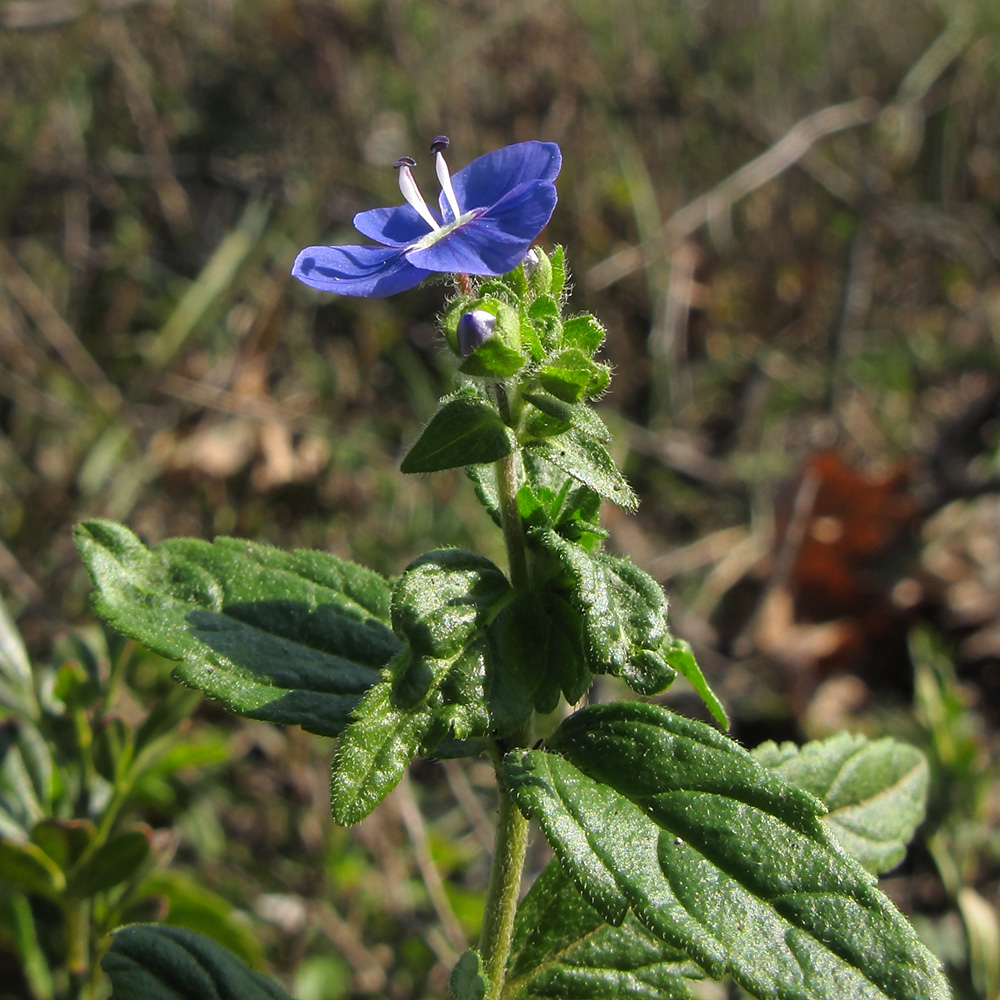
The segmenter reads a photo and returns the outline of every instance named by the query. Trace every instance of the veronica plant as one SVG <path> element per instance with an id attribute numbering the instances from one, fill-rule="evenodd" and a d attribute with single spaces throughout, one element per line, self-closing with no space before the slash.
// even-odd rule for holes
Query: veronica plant
<path id="1" fill-rule="evenodd" d="M 332 778 L 332 815 L 343 825 L 360 822 L 388 794 L 414 759 L 487 755 L 495 767 L 499 803 L 496 844 L 480 939 L 457 964 L 449 986 L 456 1000 L 689 996 L 693 980 L 730 977 L 753 996 L 794 1000 L 944 998 L 950 993 L 936 961 L 876 884 L 876 875 L 898 863 L 923 812 L 928 769 L 915 749 L 846 735 L 821 743 L 745 750 L 718 729 L 649 701 L 681 674 L 697 689 L 723 730 L 727 719 L 684 641 L 671 635 L 662 588 L 631 561 L 608 553 L 599 516 L 603 500 L 633 510 L 637 500 L 609 454 L 610 433 L 589 404 L 609 387 L 609 368 L 595 357 L 606 333 L 594 316 L 567 312 L 565 254 L 529 247 L 552 213 L 561 154 L 554 144 L 529 141 L 490 153 L 449 177 L 440 136 L 431 147 L 442 189 L 436 213 L 419 196 L 408 158 L 397 162 L 405 205 L 358 214 L 354 225 L 382 246 L 310 247 L 297 256 L 293 273 L 308 285 L 344 294 L 376 297 L 409 288 L 435 271 L 458 275 L 440 327 L 458 359 L 458 379 L 402 462 L 404 474 L 464 467 L 486 512 L 504 534 L 507 566 L 455 548 L 427 552 L 391 580 L 321 551 L 285 552 L 248 541 L 173 539 L 149 549 L 123 526 L 100 520 L 80 524 L 76 540 L 97 588 L 95 608 L 117 629 L 180 662 L 175 677 L 247 717 L 294 725 L 337 739 Z M 195 981 L 244 1000 L 284 995 L 209 941 L 177 928 L 133 927 L 120 931 L 104 961 L 118 1000 L 204 995 L 182 985 Z M 521 900 L 522 869 L 530 819 L 536 821 L 556 856 Z M 597 674 L 617 678 L 624 700 L 581 706 Z"/>

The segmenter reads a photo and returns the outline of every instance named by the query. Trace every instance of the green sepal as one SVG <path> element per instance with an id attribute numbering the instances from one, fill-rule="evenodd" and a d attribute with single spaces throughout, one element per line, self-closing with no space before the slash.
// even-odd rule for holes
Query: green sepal
<path id="1" fill-rule="evenodd" d="M 108 521 L 92 520 L 76 526 L 75 541 L 96 587 L 95 608 L 114 628 L 168 658 L 182 661 L 173 676 L 221 702 L 237 714 L 272 722 L 297 725 L 322 735 L 339 736 L 361 694 L 377 679 L 378 671 L 401 647 L 388 627 L 390 592 L 387 582 L 372 571 L 319 551 L 285 552 L 260 544 L 225 538 L 209 543 L 194 539 L 173 539 L 149 549 L 125 527 Z"/>
<path id="2" fill-rule="evenodd" d="M 502 421 L 494 407 L 473 392 L 464 392 L 445 399 L 402 461 L 401 471 L 408 474 L 425 473 L 494 462 L 511 453 L 515 446 L 512 433 Z"/>
<path id="3" fill-rule="evenodd" d="M 824 823 L 843 848 L 874 875 L 889 871 L 902 861 L 916 828 L 925 817 L 929 772 L 926 758 L 916 748 L 889 738 L 871 741 L 862 735 L 842 732 L 825 740 L 811 742 L 799 747 L 791 743 L 768 742 L 754 749 L 752 754 L 761 764 L 774 770 L 789 782 L 812 793 L 823 801 L 829 811 L 823 818 Z"/>
<path id="4" fill-rule="evenodd" d="M 497 379 L 507 378 L 517 373 L 526 363 L 521 351 L 521 318 L 519 312 L 503 301 L 491 296 L 485 296 L 467 303 L 466 310 L 482 309 L 494 315 L 497 319 L 495 333 L 462 362 L 459 369 L 464 375 Z"/>
<path id="5" fill-rule="evenodd" d="M 527 297 L 529 290 L 528 284 L 523 263 L 517 265 L 510 271 L 505 274 L 499 279 L 514 297 L 518 301 Z"/>
<path id="6" fill-rule="evenodd" d="M 825 808 L 813 795 L 787 783 L 714 728 L 650 704 L 618 703 L 587 707 L 569 718 L 547 742 L 553 752 L 516 751 L 506 756 L 504 772 L 514 798 L 525 815 L 539 820 L 562 865 L 583 895 L 609 922 L 620 924 L 629 910 L 655 935 L 687 954 L 717 980 L 728 974 L 755 996 L 866 1000 L 943 1000 L 951 994 L 937 962 L 866 871 L 842 851 L 819 820 Z"/>
<path id="7" fill-rule="evenodd" d="M 539 295 L 527 308 L 527 317 L 544 351 L 549 352 L 555 350 L 562 344 L 562 327 L 561 312 L 558 302 L 550 295 Z"/>
<path id="8" fill-rule="evenodd" d="M 534 262 L 529 263 L 527 256 L 521 270 L 526 268 L 528 272 L 527 281 L 528 288 L 533 296 L 550 295 L 552 291 L 553 268 L 550 258 L 540 247 L 535 246 L 529 250 L 529 254 L 534 254 L 535 258 Z"/>
<path id="9" fill-rule="evenodd" d="M 615 464 L 605 446 L 593 438 L 574 430 L 570 430 L 565 433 L 538 441 L 525 442 L 525 448 L 536 457 L 548 462 L 601 495 L 627 510 L 635 510 L 638 505 L 637 498 Z"/>
<path id="10" fill-rule="evenodd" d="M 520 352 L 508 346 L 495 337 L 487 340 L 462 362 L 459 369 L 464 375 L 495 379 L 503 379 L 515 375 L 526 364 L 525 359 Z"/>
<path id="11" fill-rule="evenodd" d="M 687 982 L 705 975 L 683 952 L 670 946 L 644 928 L 631 912 L 618 927 L 606 922 L 603 916 L 585 900 L 556 859 L 548 864 L 519 905 L 503 994 L 505 1000 L 546 1000 L 550 998 L 573 998 L 577 1000 L 603 1000 L 610 996 L 625 996 L 642 1000 L 686 1000 L 692 996 Z"/>
<path id="12" fill-rule="evenodd" d="M 101 967 L 111 980 L 112 989 L 111 1000 L 266 1000 L 292 1000 L 289 996 L 274 983 L 254 971 L 242 961 L 208 937 L 180 927 L 135 924 L 121 929 L 113 935 L 110 948 L 101 961 Z"/>
<path id="13" fill-rule="evenodd" d="M 527 348 L 533 362 L 539 362 L 546 356 L 546 348 L 526 311 L 522 309 L 520 316 L 521 343 Z"/>
<path id="14" fill-rule="evenodd" d="M 462 954 L 451 972 L 448 982 L 448 993 L 452 1000 L 484 1000 L 487 988 L 486 977 L 481 957 L 478 951 L 470 949 Z"/>
<path id="15" fill-rule="evenodd" d="M 706 680 L 694 656 L 690 644 L 685 640 L 671 636 L 662 651 L 665 660 L 670 666 L 687 679 L 721 727 L 728 731 L 730 724 L 728 716 L 723 705 Z"/>
<path id="16" fill-rule="evenodd" d="M 507 596 L 510 586 L 504 573 L 488 559 L 459 549 L 441 549 L 426 553 L 410 564 L 396 583 L 392 596 L 392 625 L 397 635 L 407 640 L 415 652 L 436 657 L 447 657 L 466 644 L 474 632 L 483 625 L 494 606 Z"/>
<path id="17" fill-rule="evenodd" d="M 551 286 L 550 293 L 557 301 L 561 299 L 565 290 L 568 275 L 564 248 L 558 244 L 549 258 L 552 270 Z"/>
<path id="18" fill-rule="evenodd" d="M 460 292 L 447 302 L 439 319 L 439 326 L 450 349 L 456 356 L 460 356 L 457 338 L 457 327 L 460 317 L 466 312 L 470 310 L 473 298 Z"/>
<path id="19" fill-rule="evenodd" d="M 539 367 L 536 378 L 541 388 L 568 403 L 575 403 L 601 395 L 609 385 L 610 375 L 606 366 L 593 361 L 587 353 L 571 347 L 552 355 Z"/>

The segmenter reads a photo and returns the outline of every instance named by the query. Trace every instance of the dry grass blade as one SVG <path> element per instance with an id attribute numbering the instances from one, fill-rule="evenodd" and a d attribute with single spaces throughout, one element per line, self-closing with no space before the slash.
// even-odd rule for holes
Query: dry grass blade
<path id="1" fill-rule="evenodd" d="M 737 201 L 781 174 L 800 159 L 820 140 L 837 132 L 871 122 L 875 117 L 879 106 L 872 98 L 867 97 L 825 108 L 802 119 L 769 149 L 736 171 L 710 190 L 671 215 L 663 227 L 661 237 L 668 250 L 676 246 L 700 228 L 727 213 Z M 588 284 L 595 289 L 605 288 L 643 266 L 645 249 L 633 246 L 619 251 L 594 266 L 588 273 Z"/>

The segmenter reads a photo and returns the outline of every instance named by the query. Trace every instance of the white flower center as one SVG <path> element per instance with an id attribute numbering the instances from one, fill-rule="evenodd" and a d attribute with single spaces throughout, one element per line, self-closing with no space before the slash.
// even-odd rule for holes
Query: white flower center
<path id="1" fill-rule="evenodd" d="M 435 160 L 435 170 L 443 193 L 453 216 L 453 221 L 446 224 L 439 223 L 420 192 L 410 169 L 416 165 L 416 161 L 409 157 L 404 156 L 397 160 L 394 166 L 399 172 L 399 185 L 405 200 L 429 226 L 432 231 L 413 245 L 413 249 L 426 249 L 463 224 L 474 218 L 477 213 L 473 210 L 462 215 L 447 165 L 443 156 L 443 150 L 450 144 L 446 136 L 436 136 L 431 145 L 431 151 Z"/>

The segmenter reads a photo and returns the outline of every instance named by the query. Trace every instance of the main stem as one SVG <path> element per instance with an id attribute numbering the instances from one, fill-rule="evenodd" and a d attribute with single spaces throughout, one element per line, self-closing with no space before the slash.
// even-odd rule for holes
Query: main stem
<path id="1" fill-rule="evenodd" d="M 485 1000 L 499 1000 L 502 992 L 506 968 L 511 946 L 514 923 L 527 844 L 527 821 L 514 802 L 506 786 L 498 765 L 499 803 L 499 816 L 492 867 L 479 946 L 486 980 Z"/>
<path id="2" fill-rule="evenodd" d="M 506 739 L 498 742 L 495 760 L 499 793 L 499 813 L 493 860 L 479 945 L 486 981 L 486 1000 L 500 1000 L 506 967 L 510 951 L 527 843 L 527 822 L 510 795 L 502 771 L 502 754 L 513 747 L 528 745 L 529 737 L 528 725 Z M 526 591 L 530 583 L 522 522 L 517 507 L 517 492 L 520 485 L 520 471 L 517 452 L 498 460 L 495 466 L 500 515 L 507 554 L 510 579 L 515 590 Z M 497 400 L 501 417 L 509 422 L 508 401 L 502 387 L 498 387 Z"/>

